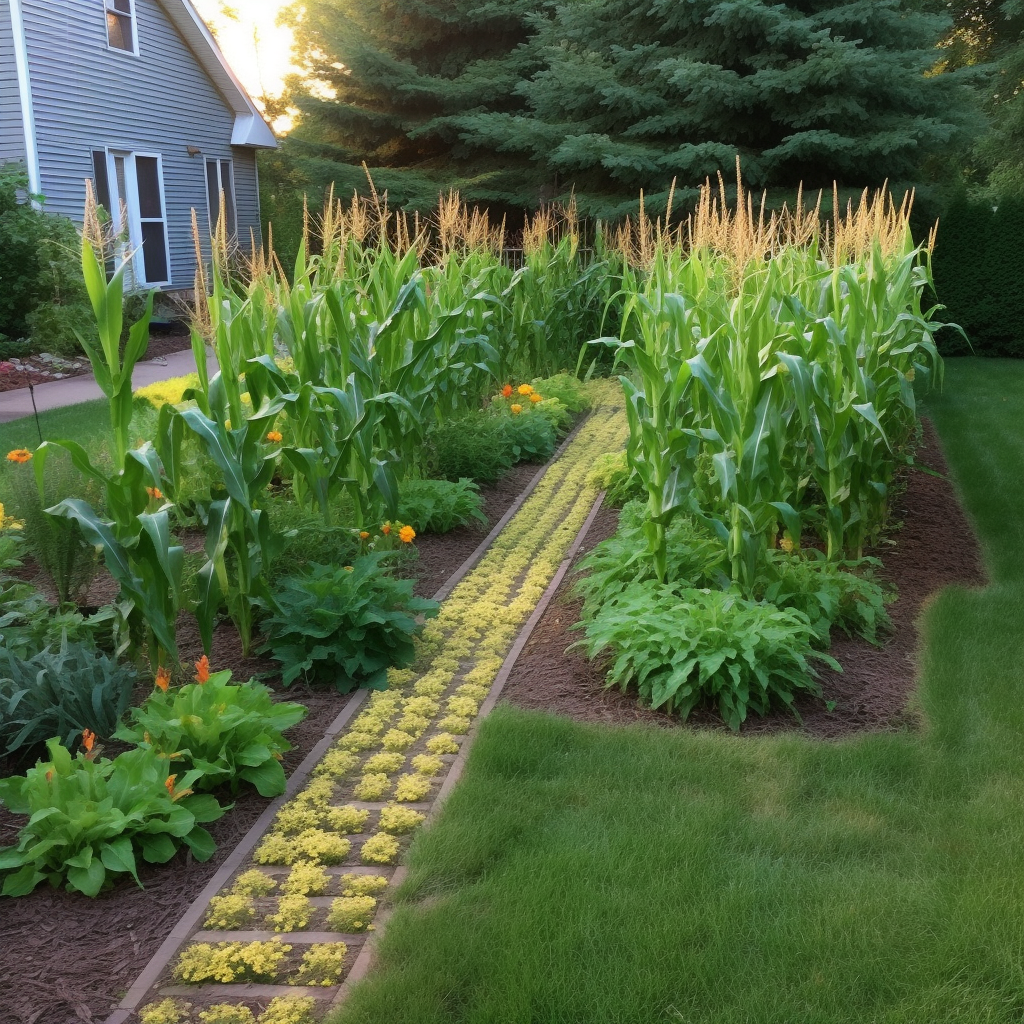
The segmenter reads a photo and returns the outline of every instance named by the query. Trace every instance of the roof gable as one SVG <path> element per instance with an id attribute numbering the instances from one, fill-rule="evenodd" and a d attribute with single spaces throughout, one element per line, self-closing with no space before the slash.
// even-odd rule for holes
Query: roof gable
<path id="1" fill-rule="evenodd" d="M 231 141 L 232 145 L 260 148 L 276 148 L 277 142 L 272 131 L 234 73 L 209 29 L 190 0 L 158 0 L 167 16 L 196 56 L 200 64 L 235 113 L 235 122 Z"/>

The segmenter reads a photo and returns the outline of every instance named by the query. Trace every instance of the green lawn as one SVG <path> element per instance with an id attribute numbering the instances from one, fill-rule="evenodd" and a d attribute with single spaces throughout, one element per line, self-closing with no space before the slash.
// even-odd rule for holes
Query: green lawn
<path id="1" fill-rule="evenodd" d="M 410 853 L 411 872 L 379 949 L 377 968 L 333 1019 L 334 1024 L 653 1024 L 660 1021 L 715 1024 L 1019 1024 L 1024 1018 L 1024 494 L 1024 362 L 970 360 L 950 363 L 945 394 L 928 402 L 984 548 L 993 585 L 981 592 L 950 589 L 933 602 L 926 616 L 920 699 L 928 723 L 922 734 L 867 736 L 835 744 L 788 738 L 741 740 L 715 734 L 582 726 L 562 719 L 500 707 L 484 724 L 463 778 L 436 825 L 417 838 Z"/>

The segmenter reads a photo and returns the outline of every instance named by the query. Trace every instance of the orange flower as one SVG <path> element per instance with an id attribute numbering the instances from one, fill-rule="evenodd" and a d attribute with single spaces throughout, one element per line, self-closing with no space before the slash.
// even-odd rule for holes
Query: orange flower
<path id="1" fill-rule="evenodd" d="M 159 500 L 165 497 L 159 488 L 151 487 L 147 487 L 146 490 L 149 497 L 153 500 Z"/>
<path id="2" fill-rule="evenodd" d="M 510 407 L 512 414 L 517 415 L 521 413 L 523 407 L 519 404 L 514 404 Z"/>
<path id="3" fill-rule="evenodd" d="M 170 674 L 166 668 L 162 666 L 158 668 L 155 680 L 155 686 L 163 692 L 167 692 L 171 679 Z"/>
<path id="4" fill-rule="evenodd" d="M 370 535 L 367 531 L 361 531 L 359 535 L 361 540 L 365 540 L 369 539 Z"/>
<path id="5" fill-rule="evenodd" d="M 535 404 L 543 401 L 543 397 L 535 392 L 530 395 L 530 401 Z"/>
<path id="6" fill-rule="evenodd" d="M 399 533 L 400 540 L 405 543 L 412 543 L 416 536 L 415 530 L 410 526 L 407 525 L 402 527 Z"/>
<path id="7" fill-rule="evenodd" d="M 518 393 L 522 396 L 527 396 L 533 394 L 533 389 L 531 385 L 527 384 L 521 384 L 518 389 Z"/>
<path id="8" fill-rule="evenodd" d="M 27 449 L 16 449 L 9 452 L 7 456 L 7 460 L 13 463 L 18 463 L 22 464 L 31 460 L 33 454 Z"/>
<path id="9" fill-rule="evenodd" d="M 283 435 L 277 431 L 269 431 L 266 436 L 266 440 L 271 443 L 280 443 L 283 439 Z"/>
<path id="10" fill-rule="evenodd" d="M 392 529 L 390 523 L 385 523 L 381 528 L 382 534 L 386 536 L 390 535 Z"/>
<path id="11" fill-rule="evenodd" d="M 204 655 L 195 663 L 196 675 L 196 682 L 200 684 L 204 684 L 210 679 L 210 668 L 208 656 Z"/>
<path id="12" fill-rule="evenodd" d="M 53 770 L 48 770 L 45 775 L 46 780 L 48 783 L 52 782 L 53 776 Z"/>
<path id="13" fill-rule="evenodd" d="M 502 389 L 501 393 L 503 397 L 508 398 L 512 396 L 513 392 L 513 388 L 511 384 L 506 384 Z"/>
<path id="14" fill-rule="evenodd" d="M 176 778 L 176 775 L 170 775 L 166 780 L 164 785 L 170 797 L 173 799 L 175 795 L 174 790 Z"/>
<path id="15" fill-rule="evenodd" d="M 96 738 L 94 733 L 88 729 L 84 729 L 82 735 L 83 739 L 82 744 L 87 753 L 91 753 L 94 747 Z"/>

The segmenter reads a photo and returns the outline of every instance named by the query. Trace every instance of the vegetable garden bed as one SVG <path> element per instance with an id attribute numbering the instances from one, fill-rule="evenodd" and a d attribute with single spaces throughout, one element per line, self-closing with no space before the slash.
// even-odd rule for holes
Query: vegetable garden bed
<path id="1" fill-rule="evenodd" d="M 916 456 L 919 467 L 902 471 L 902 486 L 892 514 L 894 528 L 880 547 L 867 553 L 880 559 L 879 580 L 896 588 L 897 598 L 888 608 L 894 629 L 881 648 L 834 628 L 829 653 L 841 663 L 842 673 L 824 665 L 819 671 L 823 699 L 804 694 L 795 700 L 802 724 L 782 706 L 764 717 L 749 717 L 740 729 L 745 736 L 797 730 L 820 738 L 836 738 L 862 731 L 916 728 L 917 716 L 912 704 L 918 641 L 917 621 L 928 600 L 947 585 L 982 587 L 986 581 L 976 537 L 948 478 L 948 469 L 935 428 L 925 419 L 923 442 Z M 613 724 L 647 723 L 673 728 L 692 727 L 728 731 L 720 716 L 706 709 L 696 710 L 684 724 L 678 717 L 642 706 L 634 693 L 605 687 L 606 660 L 589 661 L 580 650 L 566 650 L 582 635 L 573 628 L 580 620 L 581 599 L 573 594 L 574 576 L 567 576 L 520 657 L 503 697 L 514 706 L 563 714 L 580 721 Z M 615 533 L 619 518 L 617 509 L 604 507 L 587 537 L 577 564 L 592 548 Z"/>
<path id="2" fill-rule="evenodd" d="M 143 890 L 127 879 L 95 901 L 64 891 L 42 886 L 28 897 L 3 902 L 3 932 L 5 940 L 0 956 L 0 986 L 5 1010 L 17 1024 L 63 1024 L 71 1019 L 102 1020 L 162 942 L 187 905 L 194 899 L 270 802 L 249 789 L 236 796 L 232 811 L 208 827 L 218 846 L 213 859 L 202 864 L 180 852 L 169 865 L 148 865 L 140 874 Z M 419 558 L 409 564 L 409 572 L 416 575 L 416 593 L 426 596 L 435 592 L 463 563 L 488 534 L 483 524 L 460 527 L 443 536 L 424 535 L 417 544 Z M 285 755 L 284 768 L 289 775 L 315 744 L 350 697 L 301 687 L 280 691 L 284 699 L 297 700 L 309 708 L 309 715 L 287 734 L 294 748 Z M 492 524 L 502 517 L 538 471 L 536 466 L 520 464 L 495 483 L 481 488 L 485 515 Z M 237 633 L 227 623 L 215 632 L 212 665 L 235 667 L 238 679 L 252 672 L 279 672 L 280 665 L 267 659 L 243 658 Z M 0 847 L 13 843 L 24 820 L 0 805 Z M 181 632 L 183 658 L 202 655 L 199 637 Z"/>

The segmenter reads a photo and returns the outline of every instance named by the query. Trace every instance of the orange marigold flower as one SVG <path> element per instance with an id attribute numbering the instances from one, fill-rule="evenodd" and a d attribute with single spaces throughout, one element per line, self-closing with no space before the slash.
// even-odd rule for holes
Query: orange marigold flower
<path id="1" fill-rule="evenodd" d="M 204 684 L 210 679 L 210 668 L 208 656 L 204 655 L 195 663 L 196 675 L 196 682 L 200 684 Z"/>
<path id="2" fill-rule="evenodd" d="M 399 533 L 400 540 L 405 543 L 410 543 L 416 538 L 416 531 L 410 526 L 407 525 L 402 527 Z"/>
<path id="3" fill-rule="evenodd" d="M 502 389 L 501 393 L 503 397 L 508 398 L 512 396 L 513 392 L 513 388 L 511 384 L 506 384 Z"/>
<path id="4" fill-rule="evenodd" d="M 365 531 L 360 531 L 359 535 L 361 540 L 367 540 L 370 536 L 369 532 Z"/>
<path id="5" fill-rule="evenodd" d="M 155 487 L 147 487 L 146 490 L 149 497 L 153 500 L 158 500 L 163 499 L 164 495 L 160 489 Z"/>
<path id="6" fill-rule="evenodd" d="M 514 404 L 510 407 L 512 414 L 517 415 L 521 413 L 523 407 L 519 404 Z"/>
<path id="7" fill-rule="evenodd" d="M 161 666 L 158 669 L 155 679 L 155 686 L 163 692 L 167 692 L 171 679 L 170 673 L 165 667 Z"/>
<path id="8" fill-rule="evenodd" d="M 381 528 L 382 534 L 386 536 L 391 534 L 392 529 L 390 523 L 385 523 Z"/>
<path id="9" fill-rule="evenodd" d="M 533 389 L 531 385 L 527 384 L 521 384 L 518 389 L 518 393 L 523 396 L 527 396 L 533 394 Z"/>
<path id="10" fill-rule="evenodd" d="M 277 431 L 269 431 L 266 436 L 266 440 L 271 443 L 280 443 L 283 439 L 283 435 Z"/>
<path id="11" fill-rule="evenodd" d="M 32 452 L 27 449 L 16 449 L 9 452 L 7 456 L 7 460 L 14 463 L 25 463 L 31 460 L 32 456 Z"/>
<path id="12" fill-rule="evenodd" d="M 535 392 L 530 395 L 530 401 L 535 404 L 543 401 L 543 397 Z"/>
<path id="13" fill-rule="evenodd" d="M 88 729 L 84 729 L 82 735 L 83 739 L 82 744 L 87 753 L 91 753 L 94 747 L 96 737 L 94 733 Z"/>
<path id="14" fill-rule="evenodd" d="M 174 791 L 176 775 L 169 775 L 164 784 L 168 793 L 173 800 L 175 794 Z"/>

